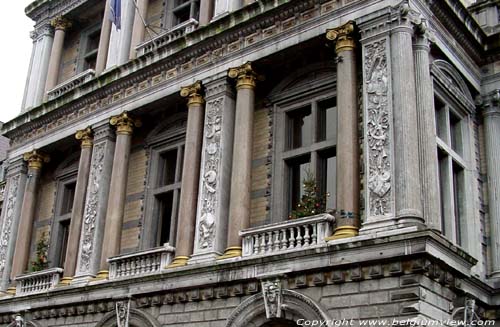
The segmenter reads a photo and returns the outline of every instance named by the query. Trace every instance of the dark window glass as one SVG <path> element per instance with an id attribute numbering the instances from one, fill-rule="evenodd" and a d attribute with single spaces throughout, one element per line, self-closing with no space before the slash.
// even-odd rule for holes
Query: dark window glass
<path id="1" fill-rule="evenodd" d="M 436 97 L 435 98 L 435 102 L 436 124 L 436 128 L 437 136 L 442 140 L 446 142 L 448 141 L 447 132 L 446 111 L 445 105 Z"/>
<path id="2" fill-rule="evenodd" d="M 160 246 L 170 241 L 170 229 L 172 216 L 173 206 L 173 192 L 166 192 L 158 197 L 160 213 L 159 243 L 158 245 Z"/>
<path id="3" fill-rule="evenodd" d="M 290 179 L 290 199 L 289 210 L 294 210 L 304 194 L 304 188 L 303 181 L 307 178 L 310 173 L 310 159 L 308 156 L 302 158 L 290 160 L 288 164 L 289 172 L 290 176 L 289 181 Z"/>
<path id="4" fill-rule="evenodd" d="M 461 225 L 463 222 L 463 206 L 465 201 L 463 191 L 464 187 L 463 170 L 459 165 L 454 162 L 453 165 L 453 188 L 454 192 L 453 196 L 455 215 L 456 226 L 457 244 L 462 245 L 461 234 Z"/>
<path id="5" fill-rule="evenodd" d="M 462 154 L 462 137 L 461 122 L 460 118 L 451 113 L 450 114 L 450 122 L 451 146 L 453 150 L 459 154 Z"/>
<path id="6" fill-rule="evenodd" d="M 61 215 L 64 215 L 72 212 L 72 210 L 74 199 L 76 186 L 76 182 L 64 185 L 64 188 L 61 209 Z"/>
<path id="7" fill-rule="evenodd" d="M 175 183 L 176 172 L 177 162 L 177 149 L 176 149 L 160 154 L 160 160 L 161 170 L 160 175 L 159 186 L 163 186 Z"/>
<path id="8" fill-rule="evenodd" d="M 289 149 L 294 149 L 310 145 L 312 142 L 312 127 L 311 112 L 311 108 L 312 107 L 308 106 L 303 108 L 292 111 L 288 113 L 289 131 Z"/>
<path id="9" fill-rule="evenodd" d="M 69 236 L 70 222 L 69 218 L 66 220 L 60 222 L 59 242 L 58 246 L 59 252 L 59 257 L 57 261 L 58 267 L 64 267 Z"/>
<path id="10" fill-rule="evenodd" d="M 337 131 L 337 116 L 336 99 L 332 97 L 331 99 L 325 100 L 318 103 L 319 114 L 318 117 L 318 141 L 322 141 L 327 140 L 336 139 Z"/>
<path id="11" fill-rule="evenodd" d="M 336 184 L 336 156 L 335 149 L 330 149 L 320 153 L 320 166 L 319 177 L 321 194 L 327 194 L 326 203 L 326 209 L 332 209 L 336 208 L 336 200 L 335 196 Z"/>

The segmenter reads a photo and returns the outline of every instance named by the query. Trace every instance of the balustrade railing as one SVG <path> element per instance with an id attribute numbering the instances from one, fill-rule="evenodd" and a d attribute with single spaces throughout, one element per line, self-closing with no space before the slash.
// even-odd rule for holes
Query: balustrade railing
<path id="1" fill-rule="evenodd" d="M 48 92 L 48 100 L 54 99 L 68 92 L 93 79 L 95 75 L 95 70 L 89 69 L 69 79 L 58 85 Z"/>
<path id="2" fill-rule="evenodd" d="M 320 246 L 326 244 L 325 238 L 332 235 L 333 225 L 335 218 L 329 214 L 322 214 L 303 218 L 251 228 L 241 231 L 240 235 L 243 239 L 243 257 L 255 255 L 261 255 L 274 254 L 289 251 L 295 251 Z"/>
<path id="3" fill-rule="evenodd" d="M 168 31 L 148 41 L 141 44 L 136 47 L 137 55 L 140 56 L 153 51 L 166 45 L 178 39 L 195 30 L 198 25 L 198 21 L 192 18 L 174 27 Z"/>
<path id="4" fill-rule="evenodd" d="M 130 253 L 113 257 L 108 259 L 109 265 L 109 279 L 113 279 L 139 276 L 157 273 L 159 272 L 171 263 L 175 252 L 175 248 L 167 244 L 163 246 L 139 252 Z"/>
<path id="5" fill-rule="evenodd" d="M 52 268 L 41 271 L 20 275 L 15 278 L 16 282 L 16 295 L 27 295 L 41 293 L 48 291 L 54 288 L 59 284 L 60 278 L 64 270 L 60 268 Z"/>

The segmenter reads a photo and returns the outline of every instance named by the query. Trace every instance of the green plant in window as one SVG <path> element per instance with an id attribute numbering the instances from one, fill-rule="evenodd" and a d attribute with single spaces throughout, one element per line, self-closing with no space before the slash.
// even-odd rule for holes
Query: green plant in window
<path id="1" fill-rule="evenodd" d="M 327 202 L 327 198 L 331 195 L 328 193 L 321 193 L 318 186 L 317 187 L 317 182 L 313 174 L 310 171 L 306 172 L 306 177 L 302 180 L 304 192 L 301 199 L 289 216 L 289 219 L 293 219 L 305 217 L 327 212 L 326 204 Z"/>
<path id="2" fill-rule="evenodd" d="M 49 247 L 48 238 L 45 232 L 41 234 L 41 236 L 37 243 L 36 247 L 35 260 L 31 262 L 31 270 L 32 272 L 41 271 L 47 269 L 49 266 L 48 255 L 48 251 Z"/>

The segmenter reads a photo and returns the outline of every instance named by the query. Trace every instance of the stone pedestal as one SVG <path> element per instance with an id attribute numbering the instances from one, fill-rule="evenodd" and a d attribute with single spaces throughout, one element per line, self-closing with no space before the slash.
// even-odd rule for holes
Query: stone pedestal
<path id="1" fill-rule="evenodd" d="M 32 237 L 32 232 L 37 202 L 37 194 L 39 181 L 43 164 L 49 161 L 49 156 L 40 152 L 36 150 L 24 154 L 24 160 L 28 162 L 28 175 L 20 214 L 19 225 L 23 227 L 18 229 L 11 274 L 11 280 L 13 281 L 15 277 L 22 274 L 27 270 L 28 266 L 30 248 Z"/>
<path id="2" fill-rule="evenodd" d="M 223 253 L 226 246 L 229 202 L 229 192 L 231 181 L 231 168 L 233 147 L 235 103 L 234 94 L 226 76 L 205 83 L 206 108 L 204 124 L 205 128 L 203 142 L 200 174 L 198 204 L 196 219 L 194 250 L 189 263 L 195 263 L 214 260 Z"/>
<path id="3" fill-rule="evenodd" d="M 52 89 L 57 85 L 62 54 L 63 50 L 65 34 L 66 30 L 71 27 L 71 23 L 66 19 L 62 17 L 57 17 L 59 18 L 54 19 L 51 23 L 55 30 L 54 39 L 51 52 L 47 75 L 47 79 L 45 87 L 45 93 L 44 98 L 46 98 L 46 93 Z"/>
<path id="4" fill-rule="evenodd" d="M 146 19 L 148 10 L 149 0 L 137 0 L 137 7 L 135 8 L 135 12 L 132 32 L 130 49 L 129 58 L 131 59 L 135 59 L 137 54 L 135 49 L 139 44 L 143 42 L 146 29 L 144 20 Z"/>
<path id="5" fill-rule="evenodd" d="M 109 18 L 110 16 L 111 0 L 107 0 L 105 5 L 105 9 L 101 29 L 99 43 L 95 69 L 96 75 L 101 74 L 105 69 L 108 55 L 110 40 L 111 31 L 112 23 Z"/>
<path id="6" fill-rule="evenodd" d="M 80 241 L 76 271 L 72 284 L 85 282 L 94 277 L 99 269 L 106 212 L 108 202 L 109 188 L 115 145 L 115 133 L 106 120 L 104 124 L 94 127 L 94 145 L 92 151 L 92 156 L 84 210 L 83 223 L 81 230 Z"/>
<path id="7" fill-rule="evenodd" d="M 4 201 L 2 213 L 2 224 L 0 227 L 0 292 L 6 290 L 10 282 L 10 276 L 19 223 L 20 214 L 26 185 L 27 172 L 25 162 L 21 157 L 10 161 L 7 176 L 6 192 L 4 196 Z"/>
<path id="8" fill-rule="evenodd" d="M 490 241 L 489 247 L 491 255 L 491 277 L 500 278 L 500 187 L 500 95 L 500 91 L 498 90 L 489 95 L 487 105 L 483 110 L 484 124 L 485 143 L 487 170 L 488 194 L 488 203 L 490 222 L 490 233 L 489 237 Z"/>
<path id="9" fill-rule="evenodd" d="M 337 143 L 337 171 L 336 200 L 338 213 L 337 218 L 337 226 L 334 235 L 328 239 L 336 239 L 357 236 L 359 227 L 359 157 L 358 134 L 358 104 L 356 66 L 355 42 L 353 38 L 354 22 L 349 23 L 327 32 L 327 40 L 336 41 L 336 52 L 338 57 L 337 70 L 337 108 L 338 112 Z"/>
<path id="10" fill-rule="evenodd" d="M 429 54 L 430 50 L 429 40 L 426 29 L 426 24 L 424 20 L 419 26 L 414 49 L 416 92 L 417 124 L 419 157 L 420 170 L 421 174 L 421 182 L 423 217 L 428 227 L 437 231 L 441 231 L 441 215 L 439 199 L 438 162 L 436 150 L 436 127 L 434 107 L 434 100 L 430 70 Z"/>
<path id="11" fill-rule="evenodd" d="M 130 117 L 126 111 L 120 115 L 110 118 L 110 124 L 116 127 L 116 143 L 112 169 L 109 193 L 109 198 L 106 215 L 102 253 L 100 263 L 100 272 L 98 277 L 107 277 L 108 273 L 108 266 L 107 259 L 120 253 L 121 232 L 123 223 L 123 218 L 125 206 L 126 191 L 130 151 L 133 129 L 140 126 L 140 121 Z"/>
<path id="12" fill-rule="evenodd" d="M 78 131 L 75 136 L 81 143 L 81 151 L 78 170 L 77 180 L 76 184 L 72 211 L 71 215 L 70 228 L 65 258 L 63 277 L 60 284 L 69 284 L 73 278 L 76 268 L 82 225 L 84 217 L 85 202 L 91 164 L 93 141 L 93 132 L 90 127 L 86 129 Z"/>
<path id="13" fill-rule="evenodd" d="M 227 247 L 221 259 L 226 258 L 241 256 L 242 250 L 242 242 L 238 232 L 249 227 L 251 191 L 251 171 L 253 136 L 253 124 L 255 88 L 256 84 L 257 76 L 250 63 L 247 63 L 239 67 L 230 69 L 228 74 L 230 78 L 235 78 L 237 91 L 234 140 L 231 184 L 229 214 L 228 232 L 227 237 Z"/>

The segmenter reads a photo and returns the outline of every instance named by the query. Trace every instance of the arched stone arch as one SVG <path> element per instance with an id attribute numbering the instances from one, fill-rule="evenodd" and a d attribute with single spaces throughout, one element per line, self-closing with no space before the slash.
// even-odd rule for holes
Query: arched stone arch
<path id="1" fill-rule="evenodd" d="M 310 298 L 298 292 L 290 290 L 282 290 L 282 319 L 290 321 L 297 321 L 298 319 L 315 320 L 323 321 L 324 320 L 329 320 L 328 316 L 324 310 Z M 243 301 L 231 314 L 226 323 L 226 327 L 261 327 L 272 320 L 266 318 L 266 312 L 263 295 L 259 293 Z"/>
<path id="2" fill-rule="evenodd" d="M 456 99 L 470 111 L 474 110 L 475 106 L 473 97 L 467 84 L 464 79 L 460 73 L 453 65 L 446 61 L 441 59 L 437 59 L 432 62 L 431 68 L 431 72 L 435 79 L 441 84 L 448 90 L 452 93 L 454 99 Z"/>
<path id="3" fill-rule="evenodd" d="M 147 134 L 146 139 L 146 143 L 149 145 L 156 143 L 158 141 L 169 137 L 169 134 L 175 135 L 185 130 L 187 122 L 187 112 L 179 112 L 170 116 L 158 124 Z"/>
<path id="4" fill-rule="evenodd" d="M 129 316 L 129 327 L 161 327 L 161 325 L 154 317 L 147 313 L 136 309 L 130 309 Z M 114 310 L 104 316 L 102 320 L 95 327 L 116 327 L 117 325 L 116 311 Z"/>

